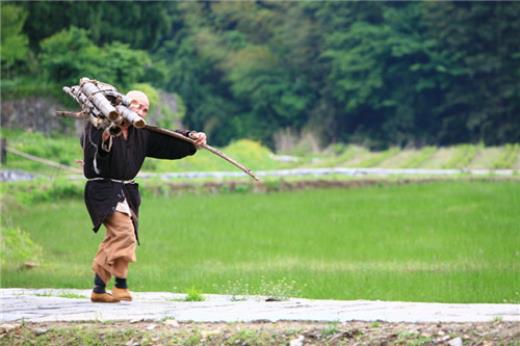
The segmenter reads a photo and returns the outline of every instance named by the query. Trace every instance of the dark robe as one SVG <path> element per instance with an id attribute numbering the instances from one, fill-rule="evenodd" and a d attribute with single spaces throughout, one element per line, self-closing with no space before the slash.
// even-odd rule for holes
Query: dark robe
<path id="1" fill-rule="evenodd" d="M 127 183 L 112 181 L 117 180 L 128 181 L 135 178 L 143 164 L 146 157 L 165 159 L 179 159 L 189 155 L 193 155 L 196 151 L 195 146 L 190 143 L 145 129 L 137 129 L 132 126 L 128 127 L 128 136 L 126 141 L 122 135 L 113 138 L 112 148 L 108 153 L 101 148 L 103 130 L 94 128 L 89 122 L 81 139 L 84 155 L 84 174 L 87 179 L 100 179 L 87 181 L 84 194 L 86 206 L 92 221 L 94 233 L 98 231 L 106 217 L 114 213 L 118 202 L 122 202 L 126 198 L 132 213 L 135 233 L 138 240 L 138 216 L 140 201 L 140 196 L 137 183 Z M 190 131 L 176 131 L 187 136 Z"/>

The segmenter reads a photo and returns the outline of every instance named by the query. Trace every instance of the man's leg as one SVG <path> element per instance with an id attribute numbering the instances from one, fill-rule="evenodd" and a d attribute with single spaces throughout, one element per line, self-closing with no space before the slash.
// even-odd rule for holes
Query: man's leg
<path id="1" fill-rule="evenodd" d="M 110 242 L 112 251 L 109 262 L 110 266 L 107 268 L 116 279 L 116 285 L 112 290 L 112 294 L 116 299 L 129 301 L 133 300 L 128 290 L 126 281 L 128 274 L 129 262 L 135 262 L 136 258 L 135 252 L 137 243 L 135 236 L 134 227 L 131 218 L 128 214 L 116 212 L 107 221 L 107 225 L 113 229 L 114 239 Z"/>
<path id="2" fill-rule="evenodd" d="M 115 285 L 112 290 L 112 295 L 116 298 L 120 300 L 131 301 L 132 298 L 128 289 L 127 282 L 128 266 L 129 262 L 121 259 L 115 261 L 114 265 Z"/>
<path id="3" fill-rule="evenodd" d="M 99 246 L 98 251 L 93 261 L 92 268 L 96 275 L 95 280 L 95 285 L 104 287 L 109 281 L 111 277 L 111 273 L 107 270 L 105 265 L 104 265 L 107 261 L 107 255 L 110 250 L 108 245 L 111 243 L 111 239 L 114 237 L 110 229 L 107 228 L 105 238 Z"/>
<path id="4" fill-rule="evenodd" d="M 131 300 L 131 297 L 126 286 L 126 278 L 128 274 L 128 264 L 136 260 L 135 256 L 136 242 L 133 225 L 129 215 L 116 211 L 105 220 L 104 224 L 107 231 L 104 241 L 100 244 L 98 252 L 93 263 L 93 269 L 96 274 L 96 282 L 99 278 L 106 286 L 112 275 L 116 277 L 116 287 L 112 292 L 114 299 L 121 300 Z M 98 287 L 97 281 L 95 291 Z"/>
<path id="5" fill-rule="evenodd" d="M 113 237 L 111 230 L 106 226 L 106 232 L 105 237 L 103 241 L 99 246 L 98 251 L 93 261 L 92 268 L 95 274 L 94 281 L 94 288 L 91 297 L 91 302 L 110 303 L 116 303 L 120 301 L 115 298 L 110 294 L 106 292 L 106 285 L 110 279 L 111 275 L 109 271 L 105 269 L 106 268 L 100 264 L 106 262 L 106 254 L 109 250 L 108 244 L 110 244 Z"/>

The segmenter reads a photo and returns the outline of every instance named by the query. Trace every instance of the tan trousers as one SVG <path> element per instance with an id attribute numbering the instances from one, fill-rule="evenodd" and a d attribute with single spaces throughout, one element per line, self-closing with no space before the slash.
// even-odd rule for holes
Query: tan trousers
<path id="1" fill-rule="evenodd" d="M 136 262 L 136 241 L 133 224 L 130 215 L 116 211 L 106 219 L 104 223 L 106 230 L 105 238 L 100 245 L 93 262 L 92 268 L 106 284 L 112 276 L 120 278 L 127 278 L 128 272 L 128 266 L 130 262 Z"/>

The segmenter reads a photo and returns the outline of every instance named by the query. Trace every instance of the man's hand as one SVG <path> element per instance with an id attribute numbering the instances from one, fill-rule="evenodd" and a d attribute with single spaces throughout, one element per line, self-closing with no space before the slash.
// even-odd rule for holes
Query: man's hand
<path id="1" fill-rule="evenodd" d="M 101 149 L 106 152 L 110 152 L 112 145 L 112 136 L 110 135 L 109 128 L 108 128 L 104 130 L 102 134 L 102 138 Z"/>
<path id="2" fill-rule="evenodd" d="M 110 138 L 110 133 L 108 129 L 109 128 L 105 129 L 102 133 L 102 141 L 105 142 Z"/>
<path id="3" fill-rule="evenodd" d="M 198 149 L 207 144 L 206 142 L 207 138 L 206 134 L 203 132 L 190 132 L 189 135 L 190 138 L 194 140 L 195 140 L 195 145 L 197 148 Z"/>

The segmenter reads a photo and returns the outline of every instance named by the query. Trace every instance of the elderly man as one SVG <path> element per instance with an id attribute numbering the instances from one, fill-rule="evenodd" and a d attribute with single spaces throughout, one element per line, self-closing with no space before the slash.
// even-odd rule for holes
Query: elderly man
<path id="1" fill-rule="evenodd" d="M 136 129 L 131 124 L 123 123 L 120 136 L 111 136 L 107 130 L 98 129 L 88 123 L 82 138 L 84 154 L 84 174 L 87 179 L 84 196 L 86 205 L 94 226 L 93 230 L 97 232 L 103 223 L 106 229 L 106 235 L 93 261 L 92 268 L 95 274 L 94 287 L 91 297 L 92 302 L 114 303 L 122 300 L 131 301 L 132 298 L 127 286 L 127 280 L 129 263 L 136 261 L 135 251 L 138 240 L 138 215 L 140 200 L 138 185 L 133 180 L 138 173 L 146 157 L 165 159 L 179 159 L 195 153 L 198 147 L 206 144 L 206 135 L 200 132 L 176 130 L 178 132 L 195 140 L 195 145 L 181 140 L 144 129 Z M 131 91 L 126 95 L 132 100 L 129 108 L 142 117 L 146 117 L 150 104 L 147 96 L 142 91 Z M 115 286 L 110 294 L 106 292 L 106 286 L 112 276 L 115 277 Z"/>

